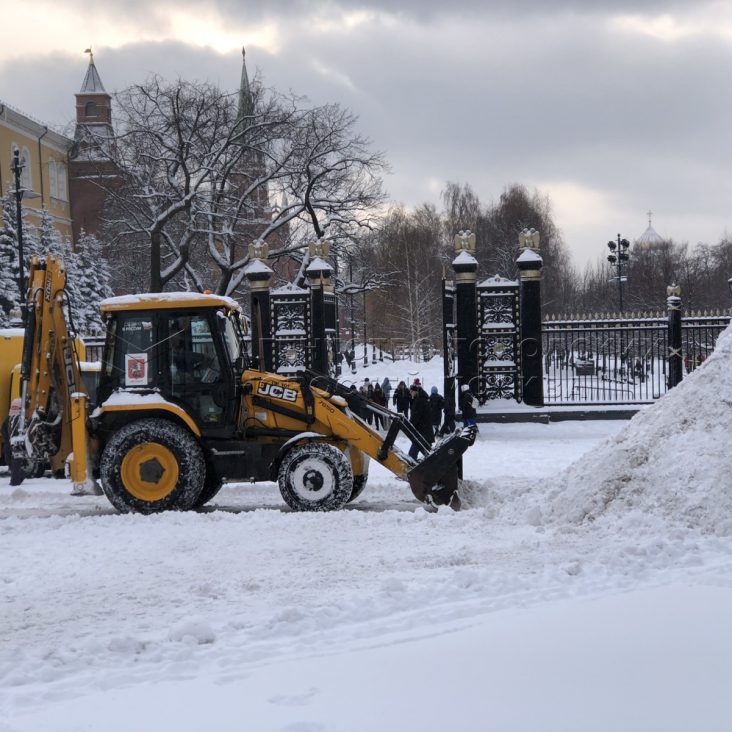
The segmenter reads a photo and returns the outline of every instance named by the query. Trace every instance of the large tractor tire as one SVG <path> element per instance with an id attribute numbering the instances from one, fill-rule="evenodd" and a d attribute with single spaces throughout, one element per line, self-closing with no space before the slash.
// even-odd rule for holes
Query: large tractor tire
<path id="1" fill-rule="evenodd" d="M 353 493 L 353 474 L 349 459 L 335 446 L 320 442 L 312 442 L 295 446 L 286 454 L 279 468 L 278 479 L 281 494 L 288 506 L 297 511 L 331 511 L 340 509 L 347 503 Z"/>
<path id="2" fill-rule="evenodd" d="M 116 432 L 107 443 L 102 454 L 100 465 L 101 482 L 105 494 L 115 508 L 122 512 L 154 513 L 169 510 L 188 510 L 195 506 L 203 490 L 206 468 L 203 452 L 195 437 L 184 428 L 164 419 L 149 418 L 127 424 Z"/>

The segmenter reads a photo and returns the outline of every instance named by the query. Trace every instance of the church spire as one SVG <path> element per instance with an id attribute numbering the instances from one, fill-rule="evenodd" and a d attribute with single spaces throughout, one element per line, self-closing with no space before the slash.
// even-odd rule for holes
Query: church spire
<path id="1" fill-rule="evenodd" d="M 105 90 L 98 72 L 94 63 L 93 53 L 91 47 L 87 48 L 84 52 L 89 54 L 89 65 L 79 94 L 106 94 L 106 90 Z"/>
<path id="2" fill-rule="evenodd" d="M 237 125 L 237 137 L 241 136 L 251 123 L 254 110 L 254 103 L 251 91 L 246 64 L 246 52 L 245 47 L 242 47 L 242 68 L 238 102 Z"/>

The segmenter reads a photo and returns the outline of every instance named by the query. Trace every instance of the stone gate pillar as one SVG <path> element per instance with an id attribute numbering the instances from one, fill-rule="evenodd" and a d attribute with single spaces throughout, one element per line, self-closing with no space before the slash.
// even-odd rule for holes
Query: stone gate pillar
<path id="1" fill-rule="evenodd" d="M 455 297 L 456 305 L 458 382 L 460 386 L 467 384 L 477 396 L 477 353 L 478 343 L 476 286 L 478 263 L 475 257 L 476 247 L 476 235 L 468 231 L 460 231 L 454 238 L 454 245 L 457 255 L 451 264 L 455 273 Z"/>
<path id="2" fill-rule="evenodd" d="M 271 307 L 269 286 L 273 271 L 264 261 L 268 255 L 268 244 L 249 244 L 250 262 L 243 272 L 250 285 L 250 292 L 252 360 L 256 367 L 265 371 L 274 371 L 273 354 L 273 341 L 271 329 Z"/>
<path id="3" fill-rule="evenodd" d="M 525 404 L 539 407 L 544 406 L 542 342 L 541 327 L 541 272 L 543 261 L 539 253 L 539 232 L 532 229 L 524 229 L 519 235 L 519 243 L 523 250 L 517 259 L 517 265 L 520 276 L 520 340 L 522 397 Z"/>

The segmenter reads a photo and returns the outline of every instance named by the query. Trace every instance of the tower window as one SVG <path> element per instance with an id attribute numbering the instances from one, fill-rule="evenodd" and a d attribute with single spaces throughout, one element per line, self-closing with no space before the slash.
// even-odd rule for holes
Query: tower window
<path id="1" fill-rule="evenodd" d="M 96 102 L 92 101 L 88 101 L 85 106 L 85 116 L 90 117 L 95 117 L 98 115 L 97 106 Z"/>

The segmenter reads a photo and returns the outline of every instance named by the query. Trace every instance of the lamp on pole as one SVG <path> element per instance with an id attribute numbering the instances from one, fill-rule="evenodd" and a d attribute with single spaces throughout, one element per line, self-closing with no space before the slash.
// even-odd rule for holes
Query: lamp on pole
<path id="1" fill-rule="evenodd" d="M 363 327 L 364 349 L 363 363 L 364 367 L 368 367 L 367 342 L 367 334 L 366 311 L 366 288 L 364 288 L 363 293 Z"/>
<path id="2" fill-rule="evenodd" d="M 26 284 L 24 268 L 24 249 L 22 215 L 22 200 L 24 196 L 28 198 L 37 198 L 39 194 L 21 187 L 21 176 L 25 163 L 20 163 L 20 150 L 16 148 L 13 154 L 13 162 L 11 167 L 13 171 L 15 187 L 14 193 L 16 198 L 16 218 L 19 266 L 18 281 L 20 305 L 23 323 L 25 326 L 26 318 Z"/>
<path id="3" fill-rule="evenodd" d="M 355 373 L 356 369 L 355 340 L 355 323 L 354 304 L 353 281 L 353 267 L 352 254 L 349 257 L 349 284 L 351 289 L 349 294 L 350 298 L 350 332 L 351 336 L 350 349 L 350 360 L 352 373 Z"/>
<path id="4" fill-rule="evenodd" d="M 623 311 L 623 282 L 627 282 L 627 277 L 623 276 L 623 267 L 627 266 L 627 262 L 629 258 L 628 250 L 630 243 L 627 239 L 623 239 L 619 233 L 616 240 L 611 240 L 607 243 L 610 253 L 607 257 L 608 262 L 616 269 L 617 274 L 608 281 L 617 281 L 618 285 L 619 299 L 619 309 L 622 314 Z"/>

